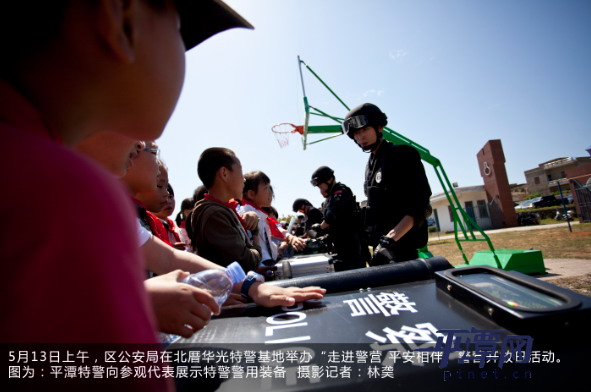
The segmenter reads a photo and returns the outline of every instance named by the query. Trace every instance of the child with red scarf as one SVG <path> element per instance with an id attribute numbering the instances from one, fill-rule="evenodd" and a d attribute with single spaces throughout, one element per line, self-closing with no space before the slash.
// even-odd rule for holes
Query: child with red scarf
<path id="1" fill-rule="evenodd" d="M 259 269 L 259 263 L 262 259 L 262 252 L 258 238 L 256 214 L 251 213 L 244 215 L 256 216 L 252 226 L 237 212 L 235 199 L 241 199 L 244 183 L 241 162 L 231 149 L 214 147 L 206 150 L 201 154 L 198 163 L 198 175 L 207 190 L 204 198 L 197 203 L 187 221 L 193 247 L 199 255 L 222 266 L 226 266 L 236 260 L 246 271 Z M 253 234 L 250 239 L 247 233 L 249 229 Z"/>
<path id="2" fill-rule="evenodd" d="M 167 232 L 170 243 L 175 245 L 173 246 L 180 250 L 186 250 L 186 245 L 184 241 L 182 241 L 180 232 L 179 228 L 175 224 L 175 222 L 169 217 L 173 214 L 175 207 L 175 202 L 174 191 L 170 183 L 168 183 L 167 186 L 168 195 L 166 203 L 163 208 L 159 211 L 154 213 L 162 222 Z"/>
<path id="3" fill-rule="evenodd" d="M 158 158 L 158 147 L 154 141 L 146 141 L 144 149 L 139 152 L 137 157 L 134 162 L 125 175 L 122 180 L 129 190 L 136 208 L 141 225 L 161 240 L 167 244 L 173 246 L 169 240 L 167 231 L 160 220 L 153 212 L 157 212 L 161 210 L 167 202 L 168 194 L 167 188 L 168 178 L 166 166 Z"/>
<path id="4" fill-rule="evenodd" d="M 278 247 L 272 238 L 277 238 L 290 244 L 297 250 L 302 250 L 305 246 L 305 242 L 299 238 L 279 229 L 277 220 L 264 211 L 264 207 L 270 207 L 274 194 L 269 178 L 263 171 L 252 171 L 244 175 L 245 179 L 241 204 L 238 208 L 238 212 L 242 214 L 249 212 L 254 212 L 259 216 L 258 229 L 259 242 L 261 246 L 263 263 L 269 265 L 274 264 L 279 258 Z"/>

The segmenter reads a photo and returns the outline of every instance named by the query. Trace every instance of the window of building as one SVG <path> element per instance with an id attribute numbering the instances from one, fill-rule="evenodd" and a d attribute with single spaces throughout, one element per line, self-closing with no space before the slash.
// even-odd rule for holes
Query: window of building
<path id="1" fill-rule="evenodd" d="M 488 218 L 489 216 L 486 200 L 479 200 L 477 201 L 478 213 L 480 218 Z"/>
<path id="2" fill-rule="evenodd" d="M 550 181 L 552 181 L 552 177 L 549 173 L 547 176 L 547 180 Z"/>
<path id="3" fill-rule="evenodd" d="M 469 201 L 465 202 L 465 208 L 468 215 L 475 221 L 476 221 L 476 217 L 474 211 L 474 205 L 472 201 Z"/>
<path id="4" fill-rule="evenodd" d="M 540 180 L 539 177 L 535 176 L 537 177 L 534 177 L 534 182 L 537 186 L 538 185 L 540 184 Z"/>
<path id="5" fill-rule="evenodd" d="M 450 220 L 450 222 L 453 222 L 453 215 L 452 211 L 451 206 L 448 205 L 448 209 Z"/>

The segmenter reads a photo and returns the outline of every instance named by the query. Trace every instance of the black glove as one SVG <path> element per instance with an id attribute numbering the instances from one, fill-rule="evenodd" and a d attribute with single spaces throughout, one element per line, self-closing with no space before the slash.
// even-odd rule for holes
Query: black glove
<path id="1" fill-rule="evenodd" d="M 397 262 L 396 261 L 392 251 L 397 243 L 391 238 L 387 236 L 380 237 L 378 246 L 374 249 L 373 256 L 370 262 L 370 266 L 384 265 Z"/>

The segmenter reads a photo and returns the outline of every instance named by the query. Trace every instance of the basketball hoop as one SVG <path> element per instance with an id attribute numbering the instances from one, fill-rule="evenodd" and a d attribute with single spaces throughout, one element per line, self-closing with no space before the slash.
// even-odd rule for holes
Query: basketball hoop
<path id="1" fill-rule="evenodd" d="M 304 131 L 303 130 L 304 126 L 297 126 L 293 124 L 289 123 L 280 123 L 272 127 L 272 132 L 273 132 L 278 143 L 281 148 L 283 148 L 289 144 L 289 138 L 290 134 L 294 133 L 298 133 L 303 135 Z"/>

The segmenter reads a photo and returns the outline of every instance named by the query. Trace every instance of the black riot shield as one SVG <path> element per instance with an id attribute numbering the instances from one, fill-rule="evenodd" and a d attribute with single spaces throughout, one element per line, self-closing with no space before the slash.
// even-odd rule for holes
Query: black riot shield
<path id="1" fill-rule="evenodd" d="M 178 390 L 202 390 L 239 391 L 288 391 L 325 390 L 388 391 L 406 387 L 421 390 L 498 390 L 505 387 L 514 390 L 548 390 L 548 386 L 584 379 L 585 329 L 591 318 L 591 299 L 518 273 L 511 273 L 487 267 L 452 268 L 442 257 L 358 270 L 302 278 L 276 284 L 305 286 L 313 283 L 326 287 L 329 291 L 323 300 L 306 302 L 290 308 L 265 309 L 252 305 L 228 309 L 190 339 L 182 339 L 168 348 L 175 354 Z"/>

